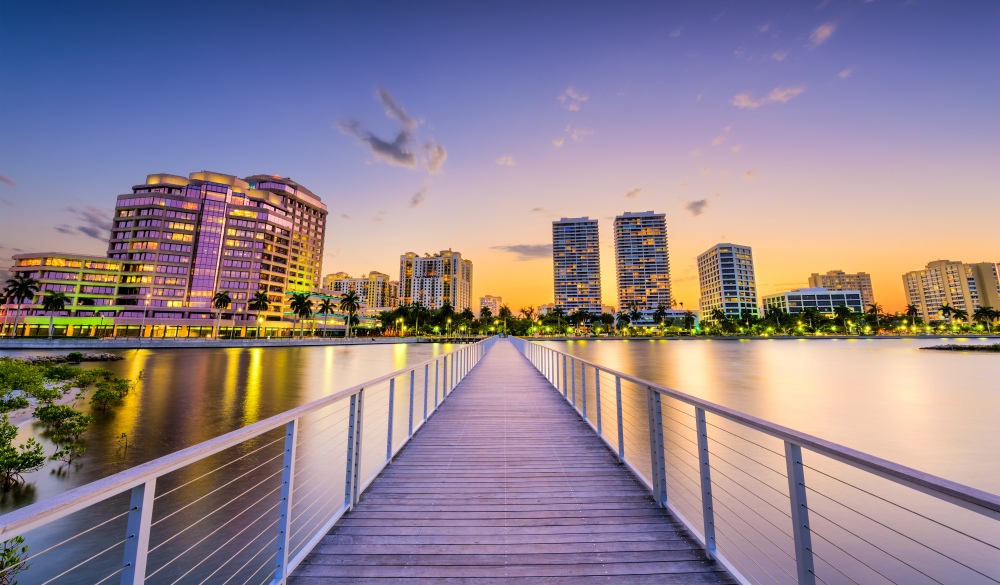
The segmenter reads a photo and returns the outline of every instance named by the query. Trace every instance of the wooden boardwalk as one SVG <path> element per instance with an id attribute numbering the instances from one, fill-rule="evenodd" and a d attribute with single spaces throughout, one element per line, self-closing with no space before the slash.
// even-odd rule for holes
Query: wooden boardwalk
<path id="1" fill-rule="evenodd" d="M 709 560 L 697 542 L 671 514 L 656 506 L 651 496 L 533 366 L 507 340 L 500 340 L 363 495 L 360 504 L 340 521 L 293 573 L 289 584 L 414 582 L 419 583 L 737 583 L 721 566 Z"/>

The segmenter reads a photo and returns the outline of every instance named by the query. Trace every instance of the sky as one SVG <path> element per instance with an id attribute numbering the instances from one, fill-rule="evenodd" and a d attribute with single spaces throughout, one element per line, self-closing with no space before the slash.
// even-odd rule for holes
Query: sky
<path id="1" fill-rule="evenodd" d="M 58 251 L 103 254 L 115 198 L 154 173 L 187 174 L 205 169 L 240 176 L 264 173 L 290 177 L 319 195 L 330 209 L 323 272 L 398 274 L 399 254 L 454 249 L 474 263 L 473 297 L 498 294 L 514 309 L 553 301 L 551 221 L 585 215 L 600 220 L 603 302 L 616 306 L 612 218 L 628 210 L 666 213 L 674 298 L 688 308 L 698 307 L 696 256 L 720 241 L 752 246 L 760 295 L 806 286 L 809 274 L 836 269 L 871 273 L 876 300 L 890 312 L 905 306 L 901 275 L 938 259 L 1000 263 L 1000 3 L 989 1 L 585 2 L 69 2 L 5 0 L 0 6 L 0 265 L 16 252 Z"/>

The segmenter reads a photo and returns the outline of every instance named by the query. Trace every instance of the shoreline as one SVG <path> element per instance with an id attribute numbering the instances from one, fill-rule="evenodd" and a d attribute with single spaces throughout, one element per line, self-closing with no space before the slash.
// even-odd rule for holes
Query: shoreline
<path id="1" fill-rule="evenodd" d="M 204 339 L 164 338 L 154 339 L 145 338 L 141 340 L 134 338 L 113 339 L 71 338 L 54 339 L 40 338 L 0 338 L 0 350 L 80 350 L 143 349 L 223 348 L 278 347 L 303 346 L 346 346 L 359 345 L 366 346 L 382 344 L 415 343 L 471 343 L 480 339 L 451 337 L 437 338 L 364 337 L 346 339 L 341 338 L 297 339 L 224 339 L 220 340 Z"/>
<path id="2" fill-rule="evenodd" d="M 904 335 L 882 336 L 835 335 L 813 336 L 781 336 L 777 335 L 767 336 L 673 336 L 642 337 L 605 336 L 595 337 L 586 336 L 534 337 L 524 337 L 531 341 L 601 341 L 605 340 L 624 341 L 756 341 L 783 340 L 897 340 L 904 339 L 927 340 L 944 340 L 993 339 L 1000 340 L 1000 333 L 988 334 L 944 335 Z"/>

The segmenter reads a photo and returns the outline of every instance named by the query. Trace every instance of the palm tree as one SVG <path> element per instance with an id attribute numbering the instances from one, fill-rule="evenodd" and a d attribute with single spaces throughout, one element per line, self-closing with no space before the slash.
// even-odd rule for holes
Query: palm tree
<path id="1" fill-rule="evenodd" d="M 449 301 L 445 301 L 437 312 L 436 314 L 436 318 L 439 324 L 446 323 L 449 319 L 453 319 L 455 315 L 455 311 L 453 306 Z"/>
<path id="2" fill-rule="evenodd" d="M 493 316 L 492 312 L 490 308 L 486 306 L 482 306 L 479 313 L 479 321 L 486 321 L 492 318 Z"/>
<path id="3" fill-rule="evenodd" d="M 654 317 L 654 321 L 662 327 L 667 316 L 668 312 L 667 308 L 660 304 L 659 304 L 656 309 L 653 316 Z"/>
<path id="4" fill-rule="evenodd" d="M 317 310 L 318 314 L 326 316 L 327 318 L 324 322 L 323 335 L 325 338 L 326 329 L 325 325 L 327 324 L 329 315 L 335 311 L 335 307 L 332 301 L 328 298 L 324 298 L 319 304 Z M 351 293 L 355 292 L 352 289 Z"/>
<path id="5" fill-rule="evenodd" d="M 270 310 L 270 299 L 264 291 L 259 291 L 253 295 L 248 304 L 248 309 L 256 312 L 257 316 L 257 338 L 259 339 L 261 334 L 260 327 L 260 313 Z"/>
<path id="6" fill-rule="evenodd" d="M 589 321 L 590 317 L 589 312 L 584 309 L 579 309 L 569 318 L 575 327 L 575 334 L 579 334 L 579 326 Z"/>
<path id="7" fill-rule="evenodd" d="M 221 318 L 221 311 L 229 308 L 232 301 L 229 291 L 222 291 L 217 293 L 213 296 L 212 305 L 217 311 L 217 320 L 215 336 L 217 340 L 219 338 L 219 334 Z"/>
<path id="8" fill-rule="evenodd" d="M 347 313 L 348 316 L 346 321 L 347 327 L 345 333 L 345 338 L 350 336 L 351 326 L 354 316 L 360 308 L 360 299 L 354 290 L 351 290 L 343 296 L 339 304 L 339 308 Z"/>
<path id="9" fill-rule="evenodd" d="M 960 321 L 967 322 L 969 316 L 968 312 L 963 309 L 957 309 L 957 308 L 952 311 L 952 315 L 953 319 L 957 319 Z"/>
<path id="10" fill-rule="evenodd" d="M 876 322 L 876 332 L 880 327 L 880 321 L 879 317 L 883 310 L 881 305 L 874 302 L 868 306 L 867 313 L 871 315 L 875 316 Z"/>
<path id="11" fill-rule="evenodd" d="M 304 320 L 309 318 L 313 313 L 313 305 L 308 293 L 292 293 L 292 299 L 290 302 L 290 307 L 294 315 L 293 332 L 296 324 L 298 324 L 299 319 L 303 319 L 303 324 L 300 328 L 300 339 L 304 338 Z"/>
<path id="12" fill-rule="evenodd" d="M 3 294 L 7 302 L 14 300 L 17 305 L 17 309 L 15 317 L 13 336 L 17 337 L 18 322 L 19 322 L 22 305 L 26 300 L 32 300 L 37 292 L 40 290 L 40 283 L 36 280 L 23 274 L 17 274 L 12 278 L 7 280 Z"/>
<path id="13" fill-rule="evenodd" d="M 684 312 L 683 320 L 685 329 L 690 330 L 694 328 L 695 316 L 694 312 L 688 310 Z"/>
<path id="14" fill-rule="evenodd" d="M 556 316 L 557 320 L 557 328 L 561 330 L 561 319 L 566 315 L 565 310 L 562 306 L 557 305 L 552 309 L 552 314 Z"/>
<path id="15" fill-rule="evenodd" d="M 843 326 L 848 333 L 850 332 L 848 326 L 848 320 L 853 316 L 853 311 L 848 307 L 844 305 L 840 305 L 834 309 L 834 313 L 837 319 L 840 319 Z"/>
<path id="16" fill-rule="evenodd" d="M 906 316 L 910 318 L 910 326 L 913 327 L 915 323 L 915 319 L 920 315 L 920 311 L 918 307 L 912 304 L 907 304 L 905 312 Z"/>
<path id="17" fill-rule="evenodd" d="M 48 332 L 48 338 L 53 339 L 54 319 L 54 312 L 63 311 L 66 304 L 70 299 L 65 293 L 61 292 L 46 291 L 42 301 L 42 306 L 44 310 L 49 312 L 50 318 L 50 322 Z"/>
<path id="18" fill-rule="evenodd" d="M 714 322 L 717 326 L 721 328 L 725 322 L 727 322 L 728 318 L 724 310 L 720 308 L 715 308 L 710 312 L 709 316 L 712 322 Z"/>
<path id="19" fill-rule="evenodd" d="M 948 318 L 951 326 L 953 326 L 953 320 L 952 315 L 956 309 L 946 302 L 939 307 L 939 313 L 944 317 Z"/>
<path id="20" fill-rule="evenodd" d="M 643 316 L 636 303 L 632 302 L 629 306 L 629 315 L 631 323 L 635 323 L 642 320 Z"/>
<path id="21" fill-rule="evenodd" d="M 618 330 L 629 325 L 631 321 L 629 316 L 627 312 L 623 310 L 617 316 L 616 323 Z"/>
<path id="22" fill-rule="evenodd" d="M 466 307 L 460 314 L 461 319 L 470 323 L 475 320 L 475 314 L 470 307 Z"/>
<path id="23" fill-rule="evenodd" d="M 992 334 L 992 321 L 1000 315 L 1000 311 L 995 310 L 988 306 L 981 306 L 976 308 L 973 317 L 974 321 L 987 324 L 988 333 Z"/>
<path id="24" fill-rule="evenodd" d="M 498 317 L 504 320 L 504 335 L 507 331 L 507 320 L 513 317 L 513 313 L 507 304 L 505 304 L 498 310 Z"/>
<path id="25" fill-rule="evenodd" d="M 528 321 L 533 321 L 534 309 L 531 305 L 527 307 L 522 307 L 519 311 L 520 315 L 525 319 L 530 320 Z"/>
<path id="26" fill-rule="evenodd" d="M 429 316 L 429 310 L 421 304 L 418 300 L 410 306 L 410 314 L 415 323 L 415 334 L 419 335 L 419 323 L 421 318 L 425 318 Z"/>

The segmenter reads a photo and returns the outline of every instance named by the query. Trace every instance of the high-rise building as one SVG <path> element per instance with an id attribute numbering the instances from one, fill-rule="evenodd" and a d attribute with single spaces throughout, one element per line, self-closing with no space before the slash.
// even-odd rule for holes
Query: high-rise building
<path id="1" fill-rule="evenodd" d="M 483 307 L 488 307 L 490 310 L 492 315 L 497 315 L 500 309 L 503 305 L 502 296 L 486 295 L 480 298 L 479 309 Z"/>
<path id="2" fill-rule="evenodd" d="M 602 306 L 598 227 L 598 222 L 587 217 L 581 218 L 563 218 L 553 223 L 554 305 L 562 307 L 568 316 L 579 310 L 584 310 L 591 313 L 599 313 Z"/>
<path id="3" fill-rule="evenodd" d="M 824 288 L 828 290 L 850 290 L 861 292 L 863 305 L 867 307 L 875 302 L 873 292 L 870 275 L 863 272 L 852 274 L 846 273 L 841 270 L 832 270 L 824 274 L 812 273 L 807 281 L 810 288 Z"/>
<path id="4" fill-rule="evenodd" d="M 698 256 L 698 264 L 700 291 L 700 316 L 703 322 L 712 322 L 712 312 L 716 309 L 720 309 L 728 316 L 740 316 L 743 311 L 750 311 L 754 316 L 758 316 L 758 303 L 751 247 L 727 243 L 720 243 Z"/>
<path id="5" fill-rule="evenodd" d="M 923 270 L 909 272 L 903 275 L 903 280 L 907 303 L 916 306 L 925 322 L 949 320 L 939 310 L 945 305 L 966 311 L 970 317 L 979 306 L 987 306 L 1000 309 L 1000 281 L 997 264 L 989 262 L 967 264 L 957 261 L 939 260 L 928 263 Z"/>
<path id="6" fill-rule="evenodd" d="M 649 211 L 640 213 L 627 212 L 615 218 L 614 229 L 618 306 L 630 310 L 633 306 L 643 313 L 643 322 L 652 322 L 652 315 L 659 306 L 669 310 L 671 306 L 671 292 L 665 215 Z"/>
<path id="7" fill-rule="evenodd" d="M 128 326 L 161 322 L 176 333 L 179 329 L 196 328 L 196 336 L 219 314 L 213 307 L 213 296 L 227 291 L 232 301 L 224 318 L 235 328 L 248 328 L 243 322 L 280 321 L 291 292 L 310 292 L 319 287 L 327 213 L 326 207 L 316 195 L 290 179 L 258 174 L 245 179 L 202 170 L 187 177 L 165 174 L 149 174 L 144 183 L 133 186 L 132 193 L 117 197 L 106 259 L 59 253 L 18 257 L 14 271 L 41 275 L 76 268 L 59 277 L 81 282 L 79 288 L 71 291 L 76 302 L 66 310 L 69 315 L 84 315 L 101 305 L 100 316 L 113 318 Z M 268 294 L 272 309 L 259 315 L 247 308 L 251 297 L 260 290 Z"/>
<path id="8" fill-rule="evenodd" d="M 373 315 L 396 308 L 398 304 L 398 283 L 391 280 L 389 275 L 373 271 L 366 275 L 359 277 L 352 277 L 346 273 L 342 272 L 326 275 L 323 279 L 323 289 L 343 294 L 353 290 L 366 306 L 366 312 Z"/>
<path id="9" fill-rule="evenodd" d="M 437 309 L 448 303 L 458 312 L 471 307 L 473 270 L 473 263 L 469 260 L 463 259 L 461 253 L 448 249 L 433 255 L 426 254 L 422 257 L 410 251 L 400 257 L 399 304 L 410 304 L 419 303 L 425 307 Z"/>
<path id="10" fill-rule="evenodd" d="M 762 300 L 765 309 L 779 309 L 786 313 L 797 314 L 810 307 L 827 316 L 833 316 L 838 307 L 844 306 L 856 313 L 864 312 L 865 308 L 861 291 L 855 290 L 833 290 L 822 287 L 812 287 L 814 288 L 796 289 L 764 296 Z"/>

